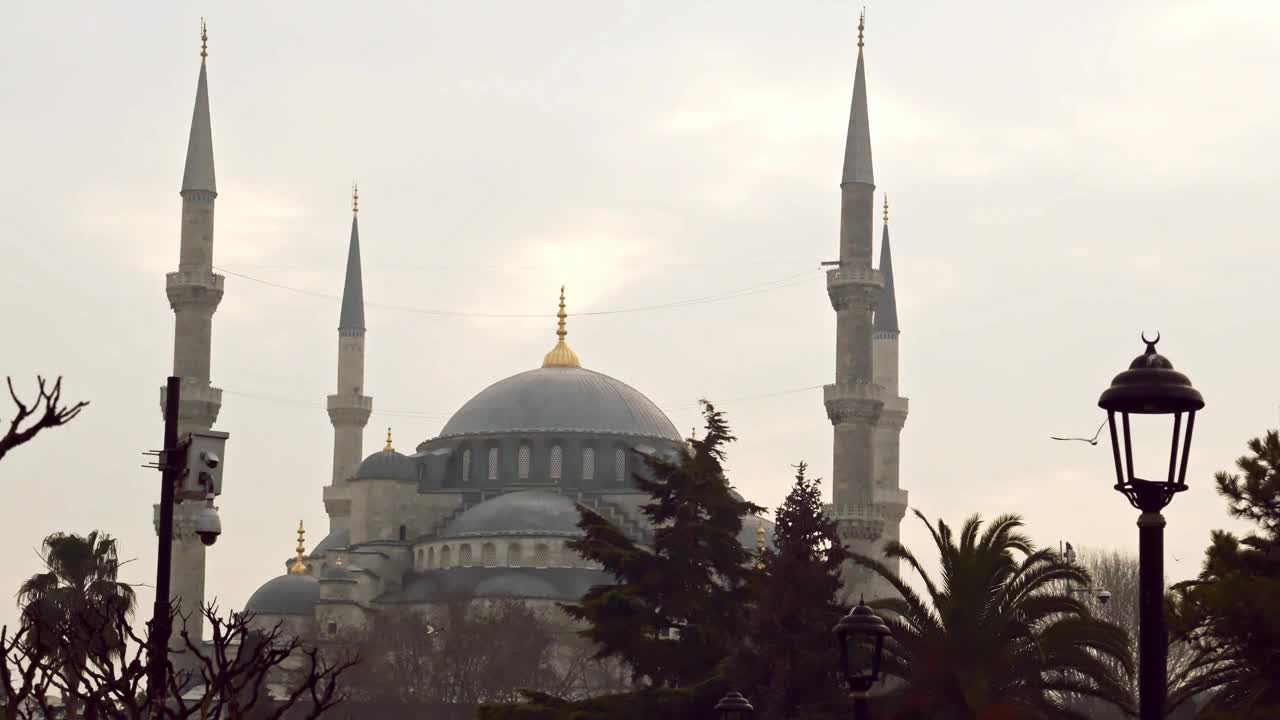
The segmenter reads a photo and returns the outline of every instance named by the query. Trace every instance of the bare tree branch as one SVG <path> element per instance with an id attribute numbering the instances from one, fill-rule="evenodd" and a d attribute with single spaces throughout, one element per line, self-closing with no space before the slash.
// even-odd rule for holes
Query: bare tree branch
<path id="1" fill-rule="evenodd" d="M 89 402 L 79 402 L 69 408 L 61 405 L 61 376 L 49 388 L 44 377 L 38 376 L 38 397 L 30 407 L 23 403 L 16 393 L 11 378 L 6 378 L 10 395 L 17 408 L 15 416 L 11 419 L 8 430 L 0 438 L 0 458 L 3 458 L 8 451 L 31 440 L 40 431 L 65 424 L 76 417 Z M 30 419 L 35 420 L 23 428 L 22 424 Z"/>

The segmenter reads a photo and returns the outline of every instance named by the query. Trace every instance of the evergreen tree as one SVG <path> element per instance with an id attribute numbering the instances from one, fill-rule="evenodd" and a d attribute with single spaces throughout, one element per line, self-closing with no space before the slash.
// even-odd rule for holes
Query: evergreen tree
<path id="1" fill-rule="evenodd" d="M 586 535 L 570 544 L 581 555 L 600 564 L 618 583 L 592 587 L 577 604 L 561 605 L 569 615 L 590 625 L 581 634 L 601 646 L 596 658 L 618 657 L 630 667 L 635 678 L 660 687 L 690 686 L 711 675 L 737 644 L 749 600 L 750 553 L 738 540 L 744 517 L 764 510 L 734 494 L 723 472 L 724 446 L 734 440 L 722 413 L 705 400 L 701 402 L 705 423 L 704 437 L 690 441 L 692 451 L 673 461 L 653 454 L 641 455 L 652 477 L 635 474 L 635 484 L 652 498 L 640 509 L 655 529 L 653 548 L 640 547 L 598 514 L 582 507 L 579 525 Z"/>
<path id="2" fill-rule="evenodd" d="M 802 707 L 840 701 L 844 698 L 838 673 L 839 655 L 831 632 L 845 609 L 838 600 L 841 586 L 841 567 L 848 554 L 838 538 L 835 522 L 824 516 L 820 480 L 807 478 L 805 463 L 798 465 L 794 485 L 775 515 L 774 548 L 763 551 L 758 575 L 757 596 L 745 641 L 733 660 L 732 671 L 736 686 L 751 699 L 761 718 L 792 718 Z"/>
<path id="3" fill-rule="evenodd" d="M 1230 515 L 1256 524 L 1259 530 L 1241 538 L 1224 531 L 1214 531 L 1200 575 L 1195 580 L 1175 586 L 1172 598 L 1174 636 L 1190 640 L 1195 652 L 1195 663 L 1185 683 L 1172 694 L 1171 706 L 1194 697 L 1207 701 L 1200 717 L 1269 718 L 1280 716 L 1280 677 L 1275 669 L 1280 665 L 1280 599 L 1280 435 L 1274 430 L 1247 443 L 1251 454 L 1239 458 L 1236 464 L 1242 475 L 1220 472 L 1215 475 L 1218 492 L 1228 500 Z"/>

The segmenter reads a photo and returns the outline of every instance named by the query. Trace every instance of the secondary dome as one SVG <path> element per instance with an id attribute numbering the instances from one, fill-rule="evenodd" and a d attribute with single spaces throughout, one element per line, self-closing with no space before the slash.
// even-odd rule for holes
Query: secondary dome
<path id="1" fill-rule="evenodd" d="M 313 576 L 289 574 L 272 579 L 259 588 L 246 603 L 245 610 L 253 613 L 275 615 L 310 615 L 319 598 L 319 583 Z"/>
<path id="2" fill-rule="evenodd" d="M 467 510 L 450 522 L 441 534 L 444 538 L 506 534 L 561 535 L 581 535 L 581 530 L 577 526 L 579 514 L 576 504 L 565 496 L 544 491 L 532 490 L 504 494 L 481 503 Z"/>
<path id="3" fill-rule="evenodd" d="M 413 460 L 395 450 L 393 446 L 390 429 L 388 428 L 386 444 L 383 450 L 368 456 L 357 469 L 354 475 L 355 479 L 405 480 L 412 481 L 417 479 L 417 469 Z"/>
<path id="4" fill-rule="evenodd" d="M 681 437 L 672 423 L 655 404 L 634 388 L 604 374 L 578 367 L 553 366 L 535 369 L 512 376 L 492 384 L 463 405 L 449 420 L 440 433 L 441 437 L 483 434 L 551 432 L 587 432 L 658 438 L 681 443 Z"/>

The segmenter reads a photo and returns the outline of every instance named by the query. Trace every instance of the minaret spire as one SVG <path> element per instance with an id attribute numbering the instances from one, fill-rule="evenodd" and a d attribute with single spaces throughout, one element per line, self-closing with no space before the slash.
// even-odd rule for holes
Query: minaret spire
<path id="1" fill-rule="evenodd" d="M 884 202 L 882 238 L 879 262 L 879 269 L 884 285 L 877 308 L 874 315 L 873 330 L 877 339 L 889 335 L 896 338 L 899 332 L 889 230 L 889 208 L 886 194 Z"/>
<path id="2" fill-rule="evenodd" d="M 182 187 L 182 191 L 205 191 L 216 195 L 216 186 L 212 145 L 206 62 L 207 54 L 207 28 L 202 18 L 201 23 L 201 64 L 198 77 L 197 90 L 190 130 Z"/>
<path id="3" fill-rule="evenodd" d="M 358 220 L 359 204 L 358 187 L 353 183 L 352 200 L 352 221 L 344 287 L 341 305 L 339 331 L 365 331 L 365 327 Z"/>
<path id="4" fill-rule="evenodd" d="M 868 115 L 868 108 L 863 49 L 864 45 L 865 11 L 860 17 L 858 28 L 858 52 L 846 143 L 842 181 L 842 185 L 852 183 L 874 184 Z"/>

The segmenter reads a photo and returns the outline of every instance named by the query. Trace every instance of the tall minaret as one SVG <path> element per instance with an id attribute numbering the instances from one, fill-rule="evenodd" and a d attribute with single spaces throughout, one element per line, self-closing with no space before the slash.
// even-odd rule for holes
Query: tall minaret
<path id="1" fill-rule="evenodd" d="M 863 50 L 865 19 L 860 17 L 857 60 L 841 184 L 841 202 L 839 260 L 827 275 L 828 294 L 837 318 L 835 383 L 824 387 L 824 405 L 834 428 L 833 457 L 833 516 L 837 521 L 842 539 L 852 551 L 874 556 L 885 524 L 874 504 L 875 483 L 874 436 L 883 405 L 881 388 L 874 383 L 873 358 L 873 312 L 884 288 L 882 279 L 872 266 L 873 221 L 875 213 L 874 186 Z M 865 588 L 868 574 L 852 564 L 846 568 L 846 593 L 853 594 Z"/>
<path id="2" fill-rule="evenodd" d="M 181 378 L 178 430 L 180 436 L 195 430 L 209 430 L 215 421 L 220 408 L 222 391 L 210 385 L 211 321 L 223 295 L 224 277 L 212 271 L 214 212 L 216 189 L 207 81 L 207 33 L 202 20 L 200 66 L 181 191 L 182 198 L 179 269 L 166 275 L 166 292 L 175 316 L 173 375 Z M 174 535 L 171 568 L 171 598 L 186 619 L 188 633 L 194 638 L 202 638 L 200 605 L 204 597 L 206 548 L 194 534 L 194 513 L 200 509 L 199 501 L 188 501 L 175 504 Z M 177 627 L 171 647 L 184 647 Z M 161 407 L 163 413 L 165 391 L 161 389 Z"/>
<path id="3" fill-rule="evenodd" d="M 352 223 L 338 331 L 337 393 L 327 397 L 327 408 L 334 430 L 333 474 L 331 484 L 325 493 L 325 505 L 330 518 L 330 532 L 349 529 L 350 505 L 347 483 L 363 458 L 362 433 L 372 411 L 372 398 L 363 394 L 365 335 L 364 311 L 358 225 L 358 189 L 353 186 L 352 203 Z"/>
<path id="4" fill-rule="evenodd" d="M 907 507 L 907 492 L 900 488 L 899 479 L 900 435 L 908 413 L 908 399 L 899 395 L 899 330 L 889 230 L 889 206 L 887 196 L 884 200 L 882 239 L 880 251 L 879 269 L 884 285 L 873 322 L 873 381 L 884 390 L 884 404 L 875 432 L 876 484 L 875 497 L 885 522 L 883 537 L 885 541 L 900 539 L 900 524 Z M 896 570 L 897 560 L 886 561 Z"/>

